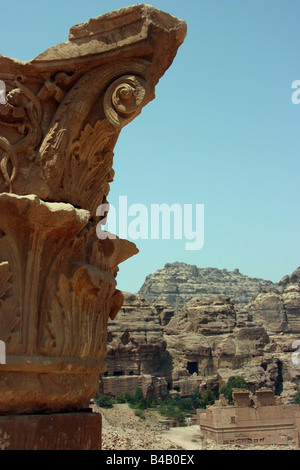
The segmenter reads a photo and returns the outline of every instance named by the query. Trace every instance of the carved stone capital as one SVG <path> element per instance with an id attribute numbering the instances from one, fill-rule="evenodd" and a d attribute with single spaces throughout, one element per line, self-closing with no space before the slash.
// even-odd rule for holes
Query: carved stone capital
<path id="1" fill-rule="evenodd" d="M 136 5 L 92 19 L 86 23 L 74 26 L 70 30 L 69 41 L 50 48 L 30 62 L 23 62 L 0 56 L 0 78 L 6 85 L 7 95 L 6 104 L 0 104 L 0 192 L 11 192 L 21 195 L 34 194 L 45 201 L 63 201 L 94 212 L 98 205 L 104 202 L 109 192 L 109 184 L 113 179 L 113 150 L 121 129 L 136 117 L 145 105 L 155 97 L 155 85 L 172 62 L 179 46 L 183 42 L 186 32 L 186 23 L 147 5 Z"/>
<path id="2" fill-rule="evenodd" d="M 107 201 L 110 183 L 113 179 L 113 151 L 121 129 L 136 117 L 147 103 L 154 98 L 155 85 L 170 65 L 186 33 L 185 23 L 148 5 L 135 5 L 71 27 L 69 41 L 50 48 L 31 61 L 25 62 L 0 56 L 0 78 L 6 85 L 6 102 L 0 104 L 0 339 L 6 343 L 7 363 L 0 366 L 0 413 L 31 413 L 80 409 L 87 407 L 90 399 L 97 391 L 99 374 L 105 370 L 106 342 L 108 317 L 113 318 L 122 306 L 123 294 L 115 288 L 118 264 L 138 252 L 134 244 L 121 239 L 98 240 L 96 232 L 96 208 Z"/>

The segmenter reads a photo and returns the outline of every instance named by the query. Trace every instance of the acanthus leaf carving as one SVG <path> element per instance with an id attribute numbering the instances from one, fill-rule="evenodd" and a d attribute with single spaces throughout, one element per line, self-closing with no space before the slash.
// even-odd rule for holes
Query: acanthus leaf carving
<path id="1" fill-rule="evenodd" d="M 114 277 L 101 270 L 89 265 L 81 265 L 74 270 L 72 278 L 68 278 L 62 273 L 59 279 L 57 289 L 48 312 L 48 317 L 43 334 L 41 353 L 47 355 L 63 357 L 74 357 L 82 359 L 90 357 L 99 359 L 103 357 L 106 344 L 105 338 L 108 315 L 110 308 L 111 298 L 114 292 L 116 283 Z"/>
<path id="2" fill-rule="evenodd" d="M 9 269 L 9 262 L 2 262 L 0 265 L 0 340 L 4 341 L 7 345 L 10 342 L 12 335 L 20 324 L 20 316 L 18 307 L 17 300 L 14 296 L 10 296 L 9 293 L 12 288 L 11 277 L 12 279 L 12 274 Z"/>
<path id="3" fill-rule="evenodd" d="M 43 112 L 39 99 L 35 95 L 23 82 L 27 79 L 23 76 L 9 77 L 6 82 L 9 90 L 6 97 L 6 103 L 0 105 L 0 121 L 3 132 L 0 138 L 0 168 L 4 182 L 10 193 L 13 189 L 13 183 L 17 176 L 19 165 L 18 159 L 26 157 L 30 161 L 35 159 L 36 151 L 42 139 L 42 133 L 41 124 Z M 0 72 L 0 79 L 2 75 Z"/>

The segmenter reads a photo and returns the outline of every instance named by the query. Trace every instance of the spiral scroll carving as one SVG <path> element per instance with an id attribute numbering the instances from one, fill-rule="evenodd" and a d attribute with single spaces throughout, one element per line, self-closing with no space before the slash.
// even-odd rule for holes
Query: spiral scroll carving
<path id="1" fill-rule="evenodd" d="M 121 127 L 131 121 L 142 109 L 146 93 L 146 82 L 142 77 L 130 75 L 126 75 L 119 78 L 110 85 L 107 90 L 104 97 L 104 110 L 106 117 L 113 126 L 117 128 Z"/>

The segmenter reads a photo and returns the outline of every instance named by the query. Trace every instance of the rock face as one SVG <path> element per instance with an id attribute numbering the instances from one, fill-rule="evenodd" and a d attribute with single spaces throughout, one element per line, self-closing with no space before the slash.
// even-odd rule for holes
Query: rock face
<path id="1" fill-rule="evenodd" d="M 248 304 L 258 293 L 263 288 L 267 288 L 274 285 L 271 281 L 249 277 L 240 273 L 238 269 L 230 272 L 225 269 L 221 270 L 214 268 L 199 268 L 195 265 L 191 265 L 184 263 L 177 262 L 173 263 L 167 263 L 165 267 L 148 276 L 139 291 L 149 302 L 156 300 L 165 301 L 169 304 L 177 309 L 182 308 L 184 304 L 194 298 L 203 297 L 208 297 L 216 295 L 224 295 L 228 297 L 240 308 Z"/>
<path id="2" fill-rule="evenodd" d="M 108 369 L 112 376 L 116 362 L 113 355 L 120 358 L 120 364 L 124 356 L 122 384 L 124 390 L 128 372 L 138 359 L 145 362 L 145 349 L 140 356 L 135 354 L 136 346 L 131 357 L 129 351 L 124 352 L 120 339 L 125 333 L 124 325 L 128 325 L 127 337 L 136 336 L 137 325 L 144 332 L 152 325 L 160 345 L 165 344 L 151 357 L 155 346 L 144 340 L 144 346 L 147 350 L 147 368 L 136 367 L 134 372 L 140 381 L 131 382 L 126 390 L 132 392 L 137 385 L 141 386 L 146 393 L 153 393 L 159 396 L 169 390 L 180 392 L 184 396 L 189 396 L 196 388 L 203 390 L 208 387 L 217 392 L 230 376 L 237 375 L 244 377 L 251 391 L 255 392 L 259 387 L 268 387 L 281 396 L 284 403 L 291 403 L 300 379 L 300 354 L 293 347 L 293 342 L 298 339 L 298 329 L 300 301 L 299 292 L 299 268 L 290 276 L 286 276 L 276 286 L 268 284 L 247 306 L 241 309 L 229 297 L 222 295 L 192 299 L 180 309 L 176 310 L 158 297 L 154 302 L 148 302 L 140 295 L 126 294 L 126 307 L 123 311 L 124 318 L 119 325 L 120 331 L 116 335 L 116 325 L 113 321 L 110 328 L 115 341 L 110 341 L 110 352 L 108 358 Z M 115 390 L 112 385 L 106 389 L 112 396 Z M 130 314 L 131 310 L 138 321 L 136 326 Z M 150 387 L 145 386 L 145 373 Z M 160 388 L 155 386 L 160 377 Z M 151 323 L 148 319 L 151 311 Z M 141 317 L 138 312 L 145 312 Z"/>
<path id="3" fill-rule="evenodd" d="M 122 128 L 132 121 L 155 96 L 155 86 L 173 60 L 186 34 L 186 23 L 150 6 L 141 4 L 107 14 L 71 28 L 68 41 L 50 48 L 28 63 L 0 56 L 0 78 L 2 87 L 0 109 L 0 339 L 6 346 L 6 363 L 0 365 L 0 413 L 11 414 L 72 411 L 86 409 L 98 388 L 99 375 L 105 368 L 107 329 L 108 318 L 114 318 L 123 304 L 123 294 L 115 288 L 118 264 L 138 252 L 136 245 L 101 231 L 102 212 L 97 210 L 107 203 L 107 198 L 113 178 L 113 150 Z"/>
<path id="4" fill-rule="evenodd" d="M 285 276 L 279 283 L 277 287 L 272 287 L 266 290 L 262 290 L 254 300 L 248 304 L 242 313 L 246 313 L 252 317 L 257 321 L 262 321 L 267 330 L 271 333 L 277 333 L 281 332 L 292 333 L 300 333 L 300 267 L 289 276 Z"/>
<path id="5" fill-rule="evenodd" d="M 186 311 L 187 318 L 194 332 L 206 335 L 223 334 L 232 332 L 236 324 L 236 314 L 234 306 L 229 297 L 215 296 L 216 297 L 204 298 L 200 298 L 189 302 L 187 306 L 182 312 Z"/>
<path id="6" fill-rule="evenodd" d="M 166 352 L 166 343 L 160 317 L 155 307 L 149 304 L 142 296 L 137 294 L 124 293 L 124 304 L 116 318 L 110 321 L 108 325 L 107 352 L 107 371 L 101 379 L 100 391 L 106 394 L 115 395 L 134 392 L 137 386 L 142 388 L 145 394 L 152 397 L 164 397 L 167 393 L 167 383 L 160 371 L 164 364 Z"/>
<path id="7" fill-rule="evenodd" d="M 161 326 L 160 319 L 155 308 L 147 303 L 141 295 L 136 294 L 124 293 L 124 303 L 119 313 L 115 319 L 109 321 L 108 325 L 107 352 L 108 374 L 117 376 L 119 374 L 132 375 L 147 374 L 155 371 L 160 368 L 163 352 L 166 348 L 166 343 L 164 339 L 163 330 Z"/>
<path id="8" fill-rule="evenodd" d="M 221 296 L 208 298 L 201 298 L 195 301 L 191 301 L 185 308 L 175 313 L 168 325 L 164 327 L 164 332 L 168 351 L 171 355 L 175 373 L 171 374 L 172 386 L 184 394 L 188 393 L 189 387 L 201 382 L 198 377 L 205 378 L 217 373 L 219 369 L 224 367 L 234 369 L 258 354 L 269 342 L 269 337 L 264 328 L 250 321 L 239 322 L 237 313 L 234 305 L 229 298 Z M 190 383 L 190 378 L 184 380 L 179 376 L 192 377 L 194 384 Z"/>

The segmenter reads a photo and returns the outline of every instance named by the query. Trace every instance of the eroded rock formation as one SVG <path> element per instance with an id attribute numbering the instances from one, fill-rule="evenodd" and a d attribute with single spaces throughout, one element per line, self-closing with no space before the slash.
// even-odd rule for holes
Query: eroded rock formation
<path id="1" fill-rule="evenodd" d="M 292 333 L 300 333 L 300 268 L 297 268 L 290 276 L 286 276 L 280 281 L 278 285 L 267 289 L 263 289 L 253 301 L 249 303 L 241 313 L 246 313 L 254 318 L 258 321 L 263 321 L 266 328 L 272 334 L 281 332 Z"/>
<path id="2" fill-rule="evenodd" d="M 156 310 L 153 306 L 148 304 L 143 297 L 137 294 L 124 293 L 124 303 L 119 313 L 115 319 L 109 321 L 107 342 L 108 346 L 107 361 L 109 364 L 109 375 L 117 375 L 121 373 L 128 375 L 146 374 L 154 371 L 160 368 L 160 364 L 162 360 L 162 355 L 166 348 L 166 343 L 164 339 L 163 330 Z"/>
<path id="3" fill-rule="evenodd" d="M 300 381 L 300 347 L 298 322 L 300 317 L 299 268 L 290 276 L 286 276 L 276 285 L 268 285 L 245 307 L 239 310 L 236 302 L 223 295 L 195 298 L 185 304 L 182 308 L 177 310 L 160 299 L 161 294 L 157 293 L 158 300 L 149 303 L 140 295 L 126 294 L 126 307 L 118 324 L 114 322 L 108 327 L 114 340 L 109 344 L 108 369 L 104 391 L 113 395 L 120 386 L 116 387 L 117 379 L 113 376 L 118 363 L 123 390 L 134 392 L 136 386 L 140 385 L 147 392 L 143 379 L 144 373 L 152 383 L 151 393 L 155 392 L 158 396 L 166 394 L 166 389 L 180 392 L 184 396 L 190 396 L 196 388 L 203 390 L 208 387 L 217 392 L 230 376 L 239 375 L 245 379 L 250 389 L 254 392 L 261 387 L 268 387 L 281 396 L 284 403 L 291 403 Z M 136 333 L 138 329 L 143 332 L 144 338 L 143 354 L 136 356 L 137 343 L 133 343 L 135 337 L 141 340 L 142 335 Z M 136 380 L 125 381 L 129 370 L 133 363 L 138 364 L 134 372 Z M 133 342 L 128 341 L 125 351 L 120 338 L 124 335 Z M 160 338 L 159 344 L 165 346 L 155 350 L 158 344 L 157 339 L 152 343 L 150 338 Z M 145 364 L 145 355 L 147 359 L 147 372 L 143 371 L 142 360 Z M 146 332 L 153 328 L 152 336 L 148 334 L 146 339 Z M 292 345 L 298 340 L 298 351 Z M 155 386 L 160 377 L 160 389 Z M 151 311 L 151 321 L 148 320 Z"/>
<path id="4" fill-rule="evenodd" d="M 117 317 L 108 323 L 107 354 L 106 362 L 108 371 L 101 377 L 100 392 L 113 396 L 135 392 L 136 387 L 142 388 L 144 394 L 152 398 L 167 396 L 167 381 L 161 371 L 167 367 L 166 360 L 167 355 L 165 339 L 160 317 L 154 305 L 150 305 L 141 295 L 137 294 L 124 293 L 124 303 Z"/>
<path id="5" fill-rule="evenodd" d="M 157 300 L 166 302 L 175 308 L 180 309 L 188 302 L 199 297 L 210 297 L 216 295 L 224 295 L 230 298 L 236 305 L 239 309 L 247 305 L 258 293 L 263 288 L 268 288 L 274 286 L 273 282 L 250 277 L 240 273 L 238 269 L 231 271 L 225 269 L 221 270 L 216 268 L 199 268 L 196 266 L 180 262 L 166 263 L 163 269 L 159 269 L 154 273 L 147 276 L 139 292 L 142 295 L 150 302 Z"/>
<path id="6" fill-rule="evenodd" d="M 6 344 L 6 364 L 0 365 L 0 413 L 18 414 L 23 413 L 56 412 L 85 409 L 98 387 L 99 374 L 105 370 L 107 327 L 108 318 L 114 318 L 123 304 L 123 294 L 116 289 L 117 265 L 138 252 L 134 244 L 117 238 L 97 238 L 96 229 L 99 219 L 96 207 L 106 203 L 113 176 L 113 150 L 122 128 L 135 118 L 154 96 L 155 85 L 170 65 L 186 34 L 186 23 L 150 6 L 141 4 L 107 14 L 71 28 L 68 41 L 54 46 L 27 63 L 0 55 L 0 77 L 6 88 L 6 103 L 0 102 L 0 338 Z"/>

